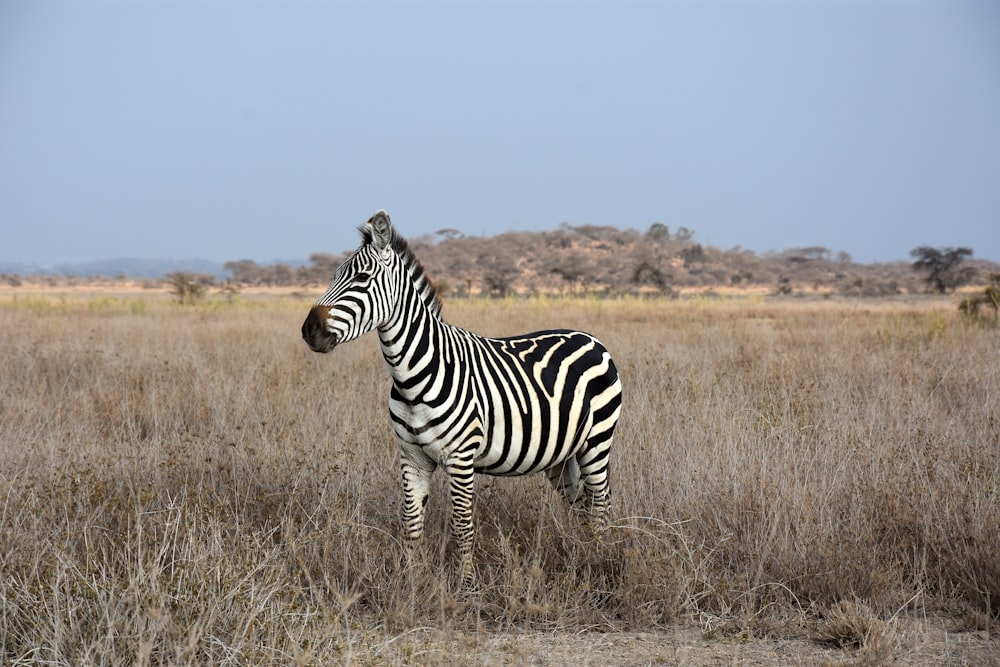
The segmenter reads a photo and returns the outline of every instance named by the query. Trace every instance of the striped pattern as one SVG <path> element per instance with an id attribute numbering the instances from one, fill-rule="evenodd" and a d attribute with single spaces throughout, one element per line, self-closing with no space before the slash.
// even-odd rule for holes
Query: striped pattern
<path id="1" fill-rule="evenodd" d="M 363 244 L 338 270 L 328 291 L 311 310 L 302 327 L 302 336 L 313 351 L 326 352 L 371 330 L 377 330 L 393 382 L 389 404 L 392 423 L 401 451 L 403 532 L 409 546 L 422 539 L 430 476 L 439 465 L 450 476 L 451 528 L 458 548 L 463 585 L 473 585 L 473 474 L 520 475 L 544 471 L 555 488 L 576 506 L 588 511 L 595 528 L 605 526 L 609 510 L 608 463 L 613 433 L 620 413 L 621 389 L 617 371 L 606 348 L 595 337 L 579 331 L 553 330 L 506 338 L 485 338 L 443 322 L 438 296 L 404 240 L 394 232 L 387 214 L 379 210 L 361 229 Z"/>

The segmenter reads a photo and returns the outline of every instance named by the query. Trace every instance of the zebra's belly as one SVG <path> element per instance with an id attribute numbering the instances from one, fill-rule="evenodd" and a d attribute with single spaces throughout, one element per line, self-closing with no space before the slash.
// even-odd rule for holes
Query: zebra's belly
<path id="1" fill-rule="evenodd" d="M 576 454 L 582 445 L 589 430 L 589 424 L 559 418 L 559 414 L 552 414 L 552 418 L 540 418 L 537 414 L 532 422 L 527 423 L 516 416 L 508 421 L 498 421 L 492 424 L 492 428 L 487 428 L 487 437 L 483 447 L 478 451 L 474 465 L 477 472 L 494 475 L 521 475 L 545 470 Z"/>
<path id="2" fill-rule="evenodd" d="M 397 437 L 403 442 L 419 446 L 426 456 L 438 464 L 445 465 L 458 459 L 466 459 L 471 454 L 474 471 L 494 475 L 522 475 L 545 470 L 575 454 L 584 441 L 589 425 L 559 418 L 558 410 L 539 411 L 532 416 L 514 411 L 484 415 L 473 409 L 445 411 L 420 404 L 413 405 L 392 401 L 391 409 L 393 424 Z"/>

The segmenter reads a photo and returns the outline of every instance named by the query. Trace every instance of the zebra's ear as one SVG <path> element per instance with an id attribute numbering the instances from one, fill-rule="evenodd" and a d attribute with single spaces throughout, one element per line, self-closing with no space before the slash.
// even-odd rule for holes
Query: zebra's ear
<path id="1" fill-rule="evenodd" d="M 368 221 L 368 225 L 371 229 L 372 233 L 372 241 L 376 249 L 381 252 L 390 246 L 392 238 L 392 228 L 390 219 L 387 213 L 383 210 L 378 210 Z"/>

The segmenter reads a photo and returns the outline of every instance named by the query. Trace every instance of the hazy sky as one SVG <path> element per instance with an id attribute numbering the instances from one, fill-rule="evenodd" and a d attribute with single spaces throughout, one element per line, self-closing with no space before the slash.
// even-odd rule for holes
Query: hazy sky
<path id="1" fill-rule="evenodd" d="M 283 2 L 203 0 L 0 1 L 0 260 L 46 264 L 112 258 L 298 259 L 357 246 L 355 227 L 383 207 L 403 234 L 411 237 L 449 227 L 476 235 L 555 228 L 562 221 L 645 229 L 653 222 L 689 227 L 701 243 L 763 251 L 818 244 L 865 262 L 904 259 L 915 245 L 970 246 L 978 257 L 1000 260 L 1000 1 L 904 0 L 668 0 L 644 2 Z"/>

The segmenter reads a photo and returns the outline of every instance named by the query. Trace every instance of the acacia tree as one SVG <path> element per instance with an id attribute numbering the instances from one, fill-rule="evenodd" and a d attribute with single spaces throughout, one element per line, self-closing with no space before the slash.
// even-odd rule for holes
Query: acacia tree
<path id="1" fill-rule="evenodd" d="M 670 281 L 672 276 L 665 274 L 656 266 L 648 261 L 642 261 L 634 270 L 631 281 L 635 285 L 639 286 L 646 285 L 651 285 L 655 287 L 663 294 L 668 294 L 671 292 Z"/>
<path id="2" fill-rule="evenodd" d="M 911 266 L 917 271 L 925 274 L 924 279 L 928 286 L 939 293 L 943 294 L 971 280 L 975 272 L 974 268 L 961 266 L 965 259 L 973 254 L 972 249 L 964 247 L 954 248 L 935 248 L 927 246 L 921 246 L 914 249 L 909 253 L 916 259 Z"/>
<path id="3" fill-rule="evenodd" d="M 244 260 L 230 261 L 224 263 L 223 268 L 230 272 L 233 282 L 239 283 L 250 284 L 259 279 L 261 268 L 253 260 L 245 259 Z"/>
<path id="4" fill-rule="evenodd" d="M 647 231 L 645 235 L 649 240 L 656 242 L 665 242 L 670 240 L 670 234 L 669 229 L 665 224 L 658 222 L 654 222 Z"/>
<path id="5" fill-rule="evenodd" d="M 212 275 L 177 271 L 167 274 L 164 278 L 181 305 L 190 305 L 195 303 L 203 297 L 208 286 L 215 284 L 215 279 Z"/>

